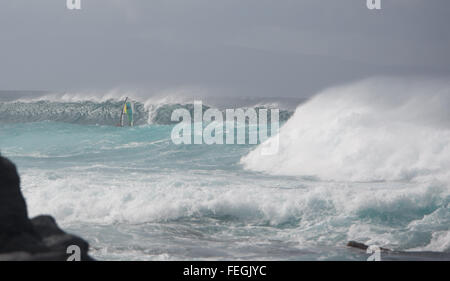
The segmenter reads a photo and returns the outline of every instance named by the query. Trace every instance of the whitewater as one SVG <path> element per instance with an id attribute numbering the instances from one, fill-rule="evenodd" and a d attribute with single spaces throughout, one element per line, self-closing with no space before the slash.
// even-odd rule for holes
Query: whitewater
<path id="1" fill-rule="evenodd" d="M 346 243 L 351 240 L 407 251 L 429 251 L 450 252 L 450 112 L 450 83 L 444 79 L 410 78 L 373 78 L 327 89 L 306 101 L 279 99 L 243 99 L 223 100 L 205 99 L 204 107 L 280 108 L 281 128 L 279 134 L 258 145 L 175 145 L 170 138 L 174 123 L 169 119 L 173 109 L 182 107 L 192 111 L 192 98 L 148 98 L 136 97 L 137 127 L 115 128 L 120 113 L 123 97 L 131 94 L 39 94 L 9 93 L 0 97 L 0 149 L 2 154 L 17 163 L 30 215 L 52 214 L 64 229 L 80 235 L 90 241 L 94 258 L 113 260 L 281 260 L 366 260 L 367 254 L 347 248 Z M 274 141 L 279 138 L 279 151 L 274 156 L 260 152 Z"/>

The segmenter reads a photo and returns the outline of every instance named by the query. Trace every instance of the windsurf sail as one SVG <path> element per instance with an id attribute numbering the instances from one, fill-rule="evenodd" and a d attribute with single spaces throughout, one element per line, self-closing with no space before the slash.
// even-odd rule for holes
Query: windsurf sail
<path id="1" fill-rule="evenodd" d="M 129 126 L 133 126 L 134 124 L 134 115 L 133 117 L 134 110 L 134 106 L 132 102 L 127 97 L 125 100 L 121 115 L 120 120 L 120 126 L 124 127 L 124 116 L 127 116 Z"/>

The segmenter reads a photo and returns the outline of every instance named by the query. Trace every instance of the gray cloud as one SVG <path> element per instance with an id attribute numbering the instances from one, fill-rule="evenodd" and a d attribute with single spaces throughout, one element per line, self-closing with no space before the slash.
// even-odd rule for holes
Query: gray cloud
<path id="1" fill-rule="evenodd" d="M 0 89 L 35 89 L 68 90 L 126 88 L 136 88 L 154 91 L 170 88 L 187 87 L 202 88 L 215 95 L 306 96 L 328 86 L 373 75 L 448 75 L 450 71 L 450 55 L 448 49 L 450 45 L 450 2 L 445 0 L 422 1 L 416 0 L 382 0 L 383 10 L 371 11 L 366 8 L 364 0 L 303 0 L 123 0 L 82 0 L 83 9 L 79 11 L 67 11 L 63 0 L 7 0 L 1 3 L 0 18 Z"/>

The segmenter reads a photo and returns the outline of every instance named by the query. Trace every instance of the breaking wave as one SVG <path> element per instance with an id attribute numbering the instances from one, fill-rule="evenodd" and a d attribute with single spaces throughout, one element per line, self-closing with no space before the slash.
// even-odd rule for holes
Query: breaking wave
<path id="1" fill-rule="evenodd" d="M 281 129 L 279 135 L 279 152 L 274 156 L 261 155 L 261 149 L 275 140 L 273 137 L 240 160 L 247 169 L 279 175 L 312 176 L 325 180 L 366 181 L 409 180 L 441 179 L 450 182 L 450 82 L 441 80 L 373 78 L 349 85 L 328 89 L 298 107 L 294 115 Z"/>
<path id="2" fill-rule="evenodd" d="M 22 100 L 14 101 L 0 102 L 0 122 L 5 123 L 22 123 L 46 121 L 64 122 L 68 123 L 88 125 L 106 125 L 111 126 L 117 124 L 120 118 L 123 101 L 115 99 L 102 100 L 98 101 L 87 100 L 71 101 L 61 100 L 57 101 L 42 99 L 37 100 L 27 101 Z M 191 112 L 192 116 L 194 108 L 193 103 L 176 102 L 160 103 L 147 102 L 135 102 L 135 125 L 155 124 L 164 125 L 169 125 L 177 123 L 170 120 L 173 110 L 183 108 Z M 280 122 L 288 120 L 292 115 L 292 111 L 280 109 Z M 256 105 L 253 107 L 257 110 L 261 108 L 271 108 L 271 105 Z M 203 111 L 214 106 L 203 105 Z"/>

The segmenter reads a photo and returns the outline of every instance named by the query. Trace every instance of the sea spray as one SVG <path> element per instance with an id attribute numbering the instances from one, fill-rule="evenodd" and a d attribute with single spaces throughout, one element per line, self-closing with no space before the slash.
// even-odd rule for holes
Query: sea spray
<path id="1" fill-rule="evenodd" d="M 449 178 L 450 164 L 450 85 L 448 81 L 433 80 L 391 79 L 375 78 L 348 85 L 325 90 L 306 103 L 299 106 L 291 119 L 281 128 L 279 136 L 280 150 L 278 154 L 270 156 L 261 155 L 259 147 L 240 160 L 245 168 L 277 175 L 312 176 L 327 180 L 359 181 L 410 180 Z"/>

